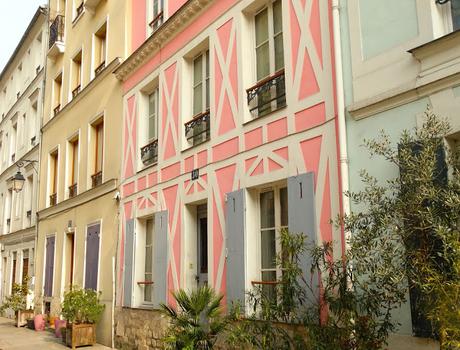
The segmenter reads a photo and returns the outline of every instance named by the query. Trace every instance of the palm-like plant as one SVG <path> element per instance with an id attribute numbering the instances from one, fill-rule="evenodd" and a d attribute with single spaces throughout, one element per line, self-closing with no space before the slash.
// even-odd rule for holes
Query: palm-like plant
<path id="1" fill-rule="evenodd" d="M 164 341 L 170 349 L 182 349 L 186 350 L 205 349 L 212 349 L 217 339 L 217 335 L 226 329 L 227 321 L 222 315 L 222 311 L 220 305 L 223 295 L 217 295 L 214 290 L 207 286 L 203 286 L 188 293 L 184 290 L 173 292 L 173 296 L 177 303 L 177 308 L 163 304 L 161 304 L 162 311 L 170 320 L 170 325 L 167 331 Z"/>

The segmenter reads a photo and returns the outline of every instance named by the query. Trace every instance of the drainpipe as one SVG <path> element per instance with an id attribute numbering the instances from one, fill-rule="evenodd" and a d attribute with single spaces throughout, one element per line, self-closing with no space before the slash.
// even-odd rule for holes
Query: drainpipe
<path id="1" fill-rule="evenodd" d="M 348 160 L 347 143 L 344 96 L 343 71 L 342 60 L 340 22 L 340 0 L 332 0 L 333 31 L 336 80 L 336 90 L 338 114 L 338 128 L 339 148 L 340 170 L 341 179 L 343 214 L 347 216 L 350 212 L 350 203 L 349 199 L 345 194 L 349 189 L 349 175 Z M 348 251 L 348 240 L 350 236 L 350 232 L 345 232 L 345 251 Z"/>

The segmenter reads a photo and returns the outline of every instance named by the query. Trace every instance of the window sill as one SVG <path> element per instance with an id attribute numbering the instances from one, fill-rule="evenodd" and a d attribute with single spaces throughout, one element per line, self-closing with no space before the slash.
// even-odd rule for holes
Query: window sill
<path id="1" fill-rule="evenodd" d="M 196 145 L 189 145 L 189 147 L 185 148 L 180 152 L 183 153 L 184 153 L 192 149 L 199 149 L 201 146 L 206 145 L 211 141 L 211 138 L 210 138 L 205 141 Z M 202 147 L 205 148 L 207 147 Z"/>

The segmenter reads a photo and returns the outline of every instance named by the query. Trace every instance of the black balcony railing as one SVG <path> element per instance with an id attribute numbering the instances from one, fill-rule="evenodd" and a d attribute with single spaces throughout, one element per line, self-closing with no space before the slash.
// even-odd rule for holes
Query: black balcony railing
<path id="1" fill-rule="evenodd" d="M 149 24 L 149 25 L 152 29 L 153 32 L 152 33 L 156 31 L 163 23 L 163 11 L 162 11 L 158 13 Z"/>
<path id="2" fill-rule="evenodd" d="M 144 165 L 147 165 L 156 163 L 158 159 L 158 140 L 155 140 L 140 148 L 141 155 L 141 159 Z"/>
<path id="3" fill-rule="evenodd" d="M 36 142 L 36 136 L 31 137 L 31 138 L 30 142 L 31 140 L 31 145 L 34 146 Z"/>
<path id="4" fill-rule="evenodd" d="M 38 75 L 41 69 L 40 65 L 39 64 L 36 68 L 36 75 Z"/>
<path id="5" fill-rule="evenodd" d="M 97 76 L 104 70 L 105 66 L 105 61 L 103 61 L 95 70 L 95 76 Z"/>
<path id="6" fill-rule="evenodd" d="M 64 22 L 65 17 L 61 15 L 57 15 L 52 23 L 50 27 L 49 40 L 49 48 L 51 48 L 57 41 L 59 42 L 63 42 L 64 40 Z"/>
<path id="7" fill-rule="evenodd" d="M 19 90 L 17 93 L 17 98 L 18 100 L 21 94 Z"/>
<path id="8" fill-rule="evenodd" d="M 31 218 L 32 214 L 32 210 L 28 210 L 26 213 L 27 218 Z"/>
<path id="9" fill-rule="evenodd" d="M 53 193 L 55 194 L 51 194 L 49 197 L 49 200 L 50 206 L 53 206 L 57 204 L 57 193 Z"/>
<path id="10" fill-rule="evenodd" d="M 72 98 L 74 98 L 80 93 L 81 89 L 81 84 L 80 84 L 76 86 L 74 90 L 72 90 Z"/>
<path id="11" fill-rule="evenodd" d="M 14 152 L 11 156 L 11 161 L 14 162 L 15 162 L 15 156 Z"/>
<path id="12" fill-rule="evenodd" d="M 99 171 L 91 176 L 92 182 L 92 186 L 93 188 L 98 186 L 102 184 L 102 171 Z"/>
<path id="13" fill-rule="evenodd" d="M 61 105 L 59 103 L 53 110 L 54 116 L 55 116 L 59 113 Z"/>
<path id="14" fill-rule="evenodd" d="M 6 225 L 9 226 L 10 226 L 11 222 L 11 220 L 12 219 L 8 218 L 6 220 Z"/>
<path id="15" fill-rule="evenodd" d="M 285 74 L 284 69 L 282 69 L 271 76 L 259 82 L 255 85 L 247 90 L 247 96 L 248 104 L 251 114 L 255 117 L 260 117 L 286 106 Z"/>
<path id="16" fill-rule="evenodd" d="M 69 198 L 73 198 L 74 197 L 78 194 L 77 193 L 78 188 L 77 183 L 74 184 L 68 187 L 69 193 Z"/>
<path id="17" fill-rule="evenodd" d="M 185 124 L 185 135 L 188 142 L 193 146 L 195 146 L 209 140 L 210 136 L 210 112 L 208 109 L 207 111 L 196 116 L 190 121 Z"/>

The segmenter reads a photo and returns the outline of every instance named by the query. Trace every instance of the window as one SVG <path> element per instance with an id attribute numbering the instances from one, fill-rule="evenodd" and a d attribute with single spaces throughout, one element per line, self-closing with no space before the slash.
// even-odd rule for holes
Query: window
<path id="1" fill-rule="evenodd" d="M 74 22 L 83 12 L 84 7 L 83 0 L 75 0 L 74 3 Z"/>
<path id="2" fill-rule="evenodd" d="M 284 63 L 283 37 L 282 16 L 282 4 L 281 0 L 276 0 L 268 5 L 257 13 L 254 17 L 255 45 L 256 67 L 256 80 L 259 82 L 248 90 L 248 100 L 251 113 L 256 117 L 265 115 L 279 108 L 284 107 L 286 103 L 285 94 Z"/>
<path id="3" fill-rule="evenodd" d="M 148 122 L 145 129 L 146 133 L 147 144 L 141 148 L 141 159 L 144 165 L 152 164 L 157 162 L 158 154 L 158 143 L 157 139 L 158 127 L 159 95 L 159 90 L 157 86 L 153 92 L 148 95 Z"/>
<path id="4" fill-rule="evenodd" d="M 45 269 L 44 292 L 44 297 L 52 297 L 53 291 L 54 264 L 55 240 L 55 236 L 50 236 L 46 238 L 45 259 Z"/>
<path id="5" fill-rule="evenodd" d="M 26 123 L 26 114 L 23 114 L 22 117 L 22 125 L 21 132 L 22 130 L 21 140 L 21 144 L 24 145 L 26 144 L 27 140 L 27 131 L 28 129 Z"/>
<path id="6" fill-rule="evenodd" d="M 193 59 L 193 64 L 192 107 L 193 119 L 185 125 L 185 132 L 187 140 L 193 147 L 208 140 L 210 136 L 210 117 L 209 112 L 210 98 L 209 67 L 209 50 L 205 50 Z"/>
<path id="7" fill-rule="evenodd" d="M 23 250 L 23 258 L 22 273 L 22 277 L 21 281 L 24 281 L 29 275 L 29 250 L 27 249 L 28 250 Z"/>
<path id="8" fill-rule="evenodd" d="M 260 245 L 261 259 L 260 264 L 261 278 L 262 282 L 275 282 L 281 277 L 281 273 L 276 265 L 276 257 L 281 251 L 281 247 L 278 239 L 280 230 L 288 227 L 288 210 L 287 187 L 265 191 L 260 193 Z M 273 295 L 274 291 L 273 286 L 269 284 L 262 285 L 266 293 Z"/>
<path id="9" fill-rule="evenodd" d="M 11 157 L 11 162 L 14 163 L 16 159 L 17 145 L 17 123 L 16 121 L 13 125 L 12 129 L 11 138 L 11 148 L 12 152 Z"/>
<path id="10" fill-rule="evenodd" d="M 36 142 L 36 130 L 37 122 L 38 108 L 38 104 L 35 100 L 31 107 L 30 124 L 30 137 L 31 147 L 35 146 Z M 27 133 L 24 134 L 27 135 Z"/>
<path id="11" fill-rule="evenodd" d="M 67 257 L 66 261 L 67 267 L 66 272 L 67 270 L 67 278 L 66 276 L 67 285 L 71 288 L 73 284 L 74 266 L 74 261 L 75 239 L 75 235 L 73 232 L 66 235 L 66 257 Z"/>
<path id="12" fill-rule="evenodd" d="M 96 76 L 102 72 L 106 65 L 106 47 L 107 39 L 106 41 L 107 31 L 107 26 L 105 22 L 104 25 L 96 32 L 94 36 L 93 49 L 93 57 L 94 75 Z"/>
<path id="13" fill-rule="evenodd" d="M 163 0 L 148 0 L 147 16 L 148 30 L 149 33 L 152 34 L 163 24 Z"/>
<path id="14" fill-rule="evenodd" d="M 62 81 L 62 73 L 61 73 L 54 79 L 53 86 L 53 114 L 55 115 L 60 111 L 61 107 L 61 101 Z"/>
<path id="15" fill-rule="evenodd" d="M 151 282 L 153 282 L 153 231 L 154 227 L 153 223 L 153 219 L 149 219 L 146 221 L 145 244 L 145 251 L 144 274 L 144 299 L 143 297 L 145 303 L 153 303 L 153 290 Z"/>
<path id="16" fill-rule="evenodd" d="M 17 252 L 13 252 L 12 270 L 11 291 L 14 283 L 16 283 L 16 279 L 17 261 Z"/>
<path id="17" fill-rule="evenodd" d="M 56 150 L 56 151 L 50 154 L 50 158 L 49 171 L 50 174 L 49 179 L 49 205 L 52 206 L 57 204 L 57 192 L 58 170 L 58 150 Z"/>
<path id="18" fill-rule="evenodd" d="M 453 30 L 455 31 L 460 29 L 460 0 L 451 0 L 451 4 L 452 20 Z"/>
<path id="19" fill-rule="evenodd" d="M 72 98 L 74 98 L 77 96 L 81 89 L 81 80 L 82 68 L 81 70 L 82 64 L 82 51 L 80 51 L 72 60 L 72 83 L 71 88 L 72 94 Z"/>
<path id="20" fill-rule="evenodd" d="M 79 145 L 79 141 L 78 137 L 70 141 L 69 149 L 69 153 L 71 158 L 69 162 L 70 169 L 69 170 L 69 198 L 71 198 L 77 195 L 78 187 L 77 188 L 78 178 L 78 161 Z"/>
<path id="21" fill-rule="evenodd" d="M 103 120 L 101 120 L 92 125 L 92 133 L 94 137 L 93 147 L 93 159 L 94 161 L 92 179 L 92 187 L 96 187 L 102 183 L 103 165 L 104 140 L 104 125 Z"/>

